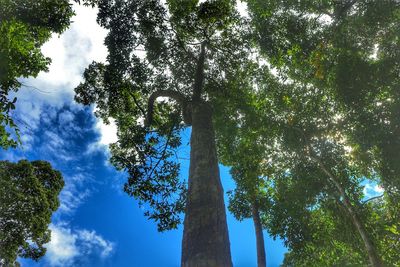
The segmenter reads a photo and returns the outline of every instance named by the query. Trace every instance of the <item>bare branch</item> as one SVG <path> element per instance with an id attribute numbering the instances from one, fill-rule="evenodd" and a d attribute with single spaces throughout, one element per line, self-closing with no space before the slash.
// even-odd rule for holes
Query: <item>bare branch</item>
<path id="1" fill-rule="evenodd" d="M 381 198 L 385 195 L 381 194 L 383 195 L 377 195 L 379 196 L 372 197 L 366 200 L 362 203 L 363 205 L 370 201 L 374 200 L 375 199 Z"/>
<path id="2" fill-rule="evenodd" d="M 31 85 L 25 84 L 21 82 L 20 83 L 22 87 L 24 87 L 36 90 L 40 93 L 45 94 L 51 94 L 52 92 L 47 91 L 43 90 Z"/>
<path id="3" fill-rule="evenodd" d="M 172 134 L 173 134 L 174 126 L 172 126 L 168 135 L 162 152 L 160 157 L 148 176 L 150 178 L 151 178 L 154 172 L 162 160 L 164 160 L 169 144 Z M 157 179 L 156 182 L 158 183 Z"/>
<path id="4" fill-rule="evenodd" d="M 145 119 L 146 117 L 146 113 L 145 111 L 138 102 L 133 92 L 129 91 L 129 93 L 131 96 L 135 104 L 141 112 L 143 115 Z"/>

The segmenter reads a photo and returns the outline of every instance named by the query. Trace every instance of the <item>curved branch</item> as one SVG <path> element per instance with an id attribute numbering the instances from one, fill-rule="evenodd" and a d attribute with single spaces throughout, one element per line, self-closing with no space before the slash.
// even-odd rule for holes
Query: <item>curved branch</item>
<path id="1" fill-rule="evenodd" d="M 188 108 L 189 102 L 186 97 L 182 93 L 172 90 L 160 90 L 151 94 L 148 101 L 147 114 L 145 121 L 145 126 L 147 127 L 151 125 L 153 121 L 154 104 L 155 100 L 159 97 L 168 97 L 173 99 L 179 103 L 182 109 L 183 119 L 186 124 L 190 124 L 190 117 L 188 114 Z"/>
<path id="2" fill-rule="evenodd" d="M 381 198 L 385 195 L 383 194 L 381 195 L 377 195 L 379 196 L 372 197 L 366 200 L 362 203 L 363 205 L 369 202 L 370 201 L 374 200 L 375 199 Z"/>

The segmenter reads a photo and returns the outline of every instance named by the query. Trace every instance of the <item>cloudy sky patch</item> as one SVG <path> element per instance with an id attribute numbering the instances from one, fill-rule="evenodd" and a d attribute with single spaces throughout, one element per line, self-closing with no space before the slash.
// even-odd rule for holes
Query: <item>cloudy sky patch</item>
<path id="1" fill-rule="evenodd" d="M 91 231 L 84 229 L 73 230 L 69 228 L 61 223 L 57 225 L 50 225 L 51 232 L 51 242 L 46 245 L 47 251 L 45 258 L 45 261 L 51 266 L 57 267 L 60 266 L 73 266 L 83 259 L 86 259 L 94 256 L 104 258 L 108 257 L 114 251 L 114 243 L 106 240 L 103 237 L 92 230 Z"/>

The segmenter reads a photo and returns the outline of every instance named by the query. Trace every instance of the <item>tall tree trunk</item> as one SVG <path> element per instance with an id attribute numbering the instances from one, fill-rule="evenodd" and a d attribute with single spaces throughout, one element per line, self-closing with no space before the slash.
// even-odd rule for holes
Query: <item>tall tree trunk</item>
<path id="1" fill-rule="evenodd" d="M 216 150 L 214 129 L 212 123 L 212 112 L 211 108 L 208 104 L 201 101 L 197 101 L 192 104 L 192 127 L 191 142 L 190 163 L 188 193 L 186 205 L 182 246 L 182 254 L 181 267 L 230 267 L 232 266 L 224 200 L 222 185 L 220 179 L 218 163 Z"/>
<path id="2" fill-rule="evenodd" d="M 364 244 L 366 251 L 368 255 L 371 266 L 376 267 L 382 267 L 383 265 L 381 260 L 376 250 L 376 248 L 368 234 L 363 223 L 359 217 L 352 204 L 346 192 L 338 180 L 324 165 L 319 159 L 314 157 L 314 158 L 320 166 L 324 173 L 328 176 L 330 180 L 334 185 L 343 199 L 343 205 L 349 216 L 353 224 L 359 233 Z"/>
<path id="3" fill-rule="evenodd" d="M 256 237 L 257 251 L 257 266 L 260 267 L 266 267 L 266 256 L 265 251 L 264 238 L 262 230 L 262 226 L 260 218 L 259 211 L 257 203 L 253 202 L 252 207 L 252 216 L 254 224 Z"/>

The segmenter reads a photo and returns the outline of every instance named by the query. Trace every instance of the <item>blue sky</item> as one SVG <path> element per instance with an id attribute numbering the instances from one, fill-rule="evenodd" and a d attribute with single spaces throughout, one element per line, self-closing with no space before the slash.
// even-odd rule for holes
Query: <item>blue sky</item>
<path id="1" fill-rule="evenodd" d="M 106 48 L 102 45 L 106 32 L 95 23 L 96 12 L 90 8 L 75 6 L 77 14 L 70 29 L 60 36 L 54 36 L 43 48 L 43 53 L 53 59 L 48 73 L 42 73 L 35 79 L 21 80 L 25 86 L 15 95 L 18 97 L 17 108 L 13 115 L 21 128 L 23 145 L 16 150 L 0 151 L 0 159 L 14 161 L 24 158 L 31 160 L 39 159 L 50 161 L 55 168 L 61 171 L 65 180 L 65 186 L 60 195 L 61 206 L 53 216 L 50 227 L 52 231 L 52 240 L 47 246 L 47 255 L 37 263 L 27 260 L 21 260 L 22 266 L 135 266 L 141 267 L 168 266 L 179 266 L 181 249 L 182 228 L 164 233 L 159 233 L 155 224 L 144 217 L 143 212 L 135 200 L 123 193 L 121 188 L 126 178 L 125 173 L 117 172 L 108 162 L 108 144 L 116 141 L 114 125 L 105 125 L 93 115 L 93 107 L 84 107 L 73 102 L 73 89 L 79 84 L 83 70 L 93 60 L 104 61 L 106 56 Z M 236 267 L 256 266 L 256 254 L 254 228 L 251 219 L 239 223 L 228 213 L 228 222 L 233 262 Z M 280 240 L 274 241 L 264 232 L 266 245 L 268 266 L 278 266 L 282 261 L 285 250 Z M 230 178 L 228 168 L 221 166 L 221 177 L 225 191 L 233 189 L 234 185 Z M 182 161 L 181 178 L 186 178 L 188 173 L 188 161 Z M 183 140 L 189 140 L 190 130 L 183 132 Z M 187 158 L 189 148 L 182 150 L 183 157 Z"/>
<path id="2" fill-rule="evenodd" d="M 95 266 L 138 267 L 179 266 L 181 249 L 182 228 L 163 233 L 159 233 L 155 224 L 147 220 L 137 202 L 123 193 L 122 187 L 127 175 L 115 170 L 108 162 L 109 155 L 108 144 L 116 141 L 115 125 L 105 125 L 93 115 L 94 107 L 84 107 L 73 102 L 73 90 L 79 83 L 84 69 L 92 60 L 105 61 L 107 52 L 103 42 L 106 32 L 96 24 L 96 10 L 74 5 L 77 14 L 71 27 L 62 36 L 54 36 L 43 48 L 44 54 L 53 59 L 48 73 L 42 73 L 35 79 L 21 80 L 25 86 L 15 95 L 18 97 L 17 108 L 13 115 L 20 126 L 22 133 L 23 146 L 16 150 L 0 151 L 0 159 L 14 161 L 25 158 L 31 160 L 40 159 L 50 161 L 55 168 L 61 171 L 65 180 L 65 186 L 60 195 L 61 206 L 53 216 L 50 227 L 52 231 L 52 240 L 47 246 L 47 254 L 38 262 L 22 260 L 22 266 L 83 266 L 88 267 Z M 256 247 L 253 223 L 250 219 L 239 223 L 228 212 L 228 222 L 233 262 L 235 267 L 247 267 L 256 266 Z M 273 267 L 278 266 L 282 262 L 285 251 L 281 240 L 273 240 L 264 232 L 268 266 Z M 227 167 L 221 166 L 221 177 L 225 192 L 234 188 Z M 382 192 L 382 188 L 373 183 L 365 182 L 364 193 L 367 199 Z M 182 160 L 181 178 L 186 179 L 188 172 L 188 161 Z M 190 132 L 190 128 L 183 133 L 184 144 L 188 143 Z M 190 148 L 186 147 L 182 152 L 181 158 L 188 158 Z"/>
<path id="3" fill-rule="evenodd" d="M 107 162 L 108 154 L 106 146 L 100 143 L 101 135 L 91 108 L 85 108 L 74 103 L 70 103 L 59 107 L 45 105 L 41 107 L 41 113 L 35 129 L 25 129 L 31 137 L 21 149 L 2 152 L 1 157 L 14 161 L 23 158 L 49 160 L 54 167 L 63 173 L 66 184 L 60 196 L 61 205 L 58 211 L 54 214 L 51 227 L 53 240 L 48 246 L 48 254 L 38 263 L 22 260 L 23 266 L 172 266 L 179 266 L 182 234 L 182 228 L 164 233 L 157 232 L 155 224 L 144 217 L 142 211 L 135 200 L 127 196 L 121 189 L 126 174 L 115 171 Z M 233 260 L 236 266 L 256 266 L 256 255 L 254 229 L 251 219 L 240 223 L 228 214 L 228 220 Z M 269 266 L 277 266 L 281 263 L 285 249 L 280 241 L 273 241 L 265 234 Z M 221 174 L 225 192 L 234 187 L 229 175 L 229 169 L 221 165 Z M 188 161 L 182 161 L 181 175 L 186 178 L 188 171 Z M 188 140 L 190 134 L 190 130 L 183 133 L 184 143 Z M 180 152 L 186 157 L 189 149 L 185 149 Z"/>

